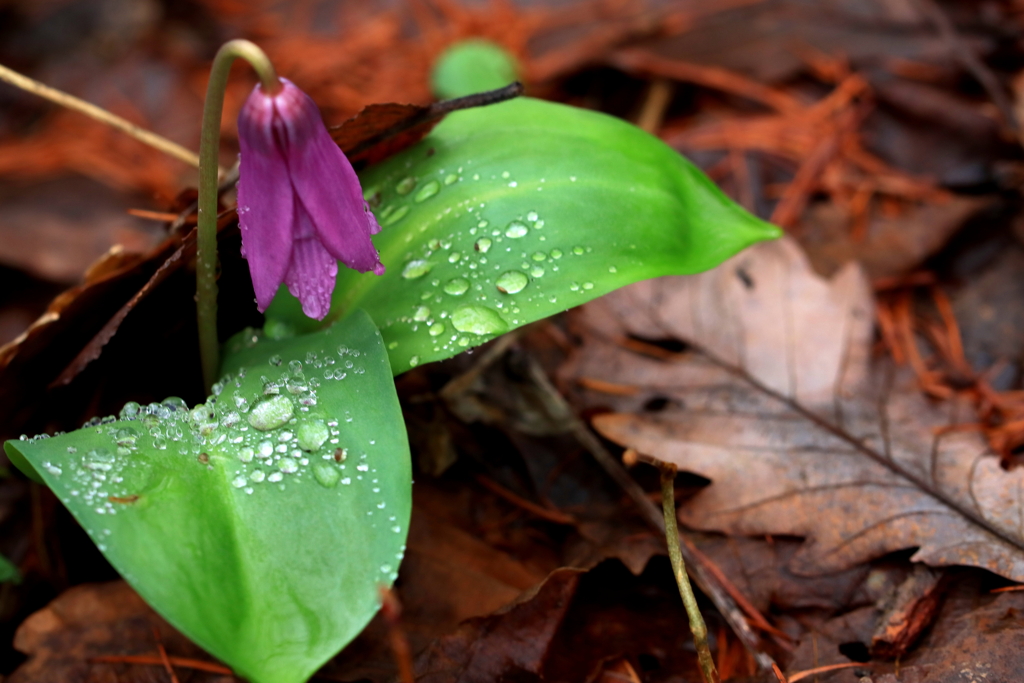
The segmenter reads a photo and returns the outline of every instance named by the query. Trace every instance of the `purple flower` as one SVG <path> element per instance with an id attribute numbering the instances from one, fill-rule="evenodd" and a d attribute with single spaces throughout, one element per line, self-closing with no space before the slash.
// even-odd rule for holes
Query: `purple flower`
<path id="1" fill-rule="evenodd" d="M 363 197 L 359 181 L 349 161 L 331 138 L 312 99 L 284 78 L 281 90 L 268 96 L 258 84 L 243 106 L 238 119 L 240 150 L 238 210 L 242 239 L 242 254 L 248 261 L 259 312 L 265 311 L 283 281 L 300 301 L 305 315 L 322 320 L 329 311 L 339 261 L 356 270 L 380 275 L 385 271 L 370 237 L 381 230 Z"/>

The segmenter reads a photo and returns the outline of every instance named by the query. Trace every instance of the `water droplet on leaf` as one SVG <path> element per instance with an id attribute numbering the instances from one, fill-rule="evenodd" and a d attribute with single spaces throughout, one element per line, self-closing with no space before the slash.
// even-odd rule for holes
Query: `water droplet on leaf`
<path id="1" fill-rule="evenodd" d="M 439 192 L 441 185 L 437 180 L 431 180 L 423 186 L 415 196 L 414 201 L 418 203 L 433 197 Z"/>
<path id="2" fill-rule="evenodd" d="M 512 239 L 518 239 L 527 235 L 529 231 L 529 227 L 520 221 L 511 221 L 508 225 L 505 231 L 506 236 Z"/>
<path id="3" fill-rule="evenodd" d="M 500 315 L 492 309 L 478 305 L 467 305 L 456 309 L 451 316 L 452 323 L 457 331 L 481 335 L 502 333 L 508 331 L 508 325 Z"/>
<path id="4" fill-rule="evenodd" d="M 298 425 L 297 432 L 297 442 L 300 448 L 308 452 L 315 452 L 326 442 L 330 435 L 326 424 L 320 420 L 305 420 Z"/>
<path id="5" fill-rule="evenodd" d="M 443 288 L 446 294 L 457 296 L 464 294 L 469 288 L 470 284 L 465 278 L 454 278 L 447 283 Z"/>
<path id="6" fill-rule="evenodd" d="M 312 466 L 313 475 L 317 482 L 326 488 L 331 488 L 335 487 L 341 478 L 341 473 L 338 468 L 327 463 L 317 463 Z"/>
<path id="7" fill-rule="evenodd" d="M 293 416 L 294 408 L 291 400 L 285 396 L 279 395 L 257 404 L 249 413 L 248 420 L 253 427 L 262 431 L 267 431 L 282 426 Z"/>
<path id="8" fill-rule="evenodd" d="M 406 195 L 414 189 L 417 183 L 417 179 L 411 176 L 409 176 L 398 182 L 395 187 L 395 191 L 400 195 Z"/>
<path id="9" fill-rule="evenodd" d="M 425 275 L 430 272 L 432 266 L 427 260 L 413 260 L 406 264 L 402 272 L 402 277 L 406 279 L 417 279 Z"/>
<path id="10" fill-rule="evenodd" d="M 495 285 L 499 291 L 508 294 L 514 294 L 522 291 L 528 285 L 528 278 L 522 271 L 512 271 L 508 271 L 500 275 L 496 281 Z"/>

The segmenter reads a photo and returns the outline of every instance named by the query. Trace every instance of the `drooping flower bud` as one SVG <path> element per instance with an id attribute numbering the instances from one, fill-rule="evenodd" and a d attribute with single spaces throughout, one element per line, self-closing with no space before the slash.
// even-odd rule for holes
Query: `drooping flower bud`
<path id="1" fill-rule="evenodd" d="M 285 78 L 279 91 L 268 96 L 258 84 L 240 111 L 238 123 L 240 150 L 238 210 L 242 239 L 242 254 L 248 261 L 259 311 L 265 311 L 283 281 L 300 301 L 305 315 L 322 320 L 329 311 L 339 262 L 358 271 L 381 274 L 385 271 L 370 237 L 381 230 L 363 197 L 361 186 L 349 161 L 331 138 L 312 99 Z"/>

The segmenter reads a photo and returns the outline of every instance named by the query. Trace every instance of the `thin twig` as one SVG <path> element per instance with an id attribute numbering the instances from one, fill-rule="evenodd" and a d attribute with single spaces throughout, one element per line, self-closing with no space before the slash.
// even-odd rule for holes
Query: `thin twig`
<path id="1" fill-rule="evenodd" d="M 478 483 L 505 500 L 537 517 L 556 524 L 573 526 L 577 523 L 576 519 L 570 515 L 559 510 L 548 509 L 530 501 L 506 489 L 489 478 L 482 475 L 477 475 L 476 479 Z"/>
<path id="2" fill-rule="evenodd" d="M 677 467 L 673 464 L 656 461 L 661 477 L 662 503 L 664 520 L 666 529 L 665 533 L 669 556 L 673 571 L 687 614 L 703 677 L 705 683 L 718 683 L 719 679 L 711 653 L 707 638 L 707 629 L 686 572 L 686 566 L 681 553 L 676 517 L 674 490 Z"/>
<path id="3" fill-rule="evenodd" d="M 165 669 L 169 676 L 171 683 L 179 683 L 179 681 L 174 670 L 173 665 L 163 644 L 160 635 L 159 631 L 154 625 L 153 630 L 159 654 Z"/>
<path id="4" fill-rule="evenodd" d="M 551 406 L 558 410 L 568 429 L 582 446 L 588 451 L 605 471 L 632 500 L 647 523 L 663 535 L 666 529 L 663 517 L 644 490 L 612 455 L 581 419 L 577 417 L 565 399 L 552 384 L 535 360 L 528 358 L 528 372 L 533 383 L 548 394 Z M 744 616 L 742 611 L 721 584 L 709 573 L 701 562 L 683 545 L 680 550 L 688 566 L 690 575 L 715 606 L 762 670 L 770 670 L 774 659 L 760 648 L 759 640 Z"/>
<path id="5" fill-rule="evenodd" d="M 114 663 L 159 666 L 164 666 L 164 659 L 158 655 L 102 655 L 89 658 L 90 663 Z M 224 675 L 233 675 L 231 669 L 215 663 L 173 656 L 168 656 L 167 659 L 172 665 L 183 668 L 202 671 Z"/>
<path id="6" fill-rule="evenodd" d="M 864 665 L 858 662 L 852 662 L 848 663 L 836 664 L 822 666 L 796 673 L 788 678 L 788 683 L 795 683 L 806 678 L 822 673 L 827 673 L 833 671 L 858 667 Z"/>
<path id="7" fill-rule="evenodd" d="M 662 126 L 665 115 L 674 93 L 674 84 L 666 78 L 655 78 L 651 83 L 636 123 L 638 127 L 655 136 Z"/>
<path id="8" fill-rule="evenodd" d="M 71 110 L 78 112 L 125 133 L 133 138 L 183 162 L 198 168 L 199 158 L 197 154 L 186 148 L 153 132 L 144 129 L 102 108 L 27 77 L 0 64 L 0 79 L 22 90 L 33 94 Z"/>

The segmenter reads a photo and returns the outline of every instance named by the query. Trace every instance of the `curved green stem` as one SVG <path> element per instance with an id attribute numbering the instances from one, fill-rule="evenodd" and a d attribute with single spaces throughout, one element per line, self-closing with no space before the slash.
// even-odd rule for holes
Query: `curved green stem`
<path id="1" fill-rule="evenodd" d="M 199 175 L 197 229 L 197 316 L 204 388 L 209 392 L 216 379 L 219 366 L 219 343 L 217 331 L 217 285 L 216 281 L 217 243 L 218 158 L 221 119 L 226 85 L 231 65 L 236 58 L 244 58 L 258 74 L 264 92 L 274 95 L 282 86 L 270 61 L 260 48 L 247 40 L 232 40 L 222 46 L 214 58 L 203 113 L 199 160 Z"/>

